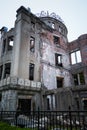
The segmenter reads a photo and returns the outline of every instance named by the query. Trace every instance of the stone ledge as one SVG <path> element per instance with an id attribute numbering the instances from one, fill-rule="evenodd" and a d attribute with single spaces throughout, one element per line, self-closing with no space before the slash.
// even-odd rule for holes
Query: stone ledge
<path id="1" fill-rule="evenodd" d="M 39 88 L 40 90 L 41 86 L 41 82 L 32 81 L 27 79 L 25 79 L 14 77 L 9 77 L 0 81 L 0 87 L 7 86 L 5 85 L 9 86 L 8 85 L 12 86 L 10 85 L 15 86 L 13 85 L 17 86 L 17 85 L 24 89 L 35 88 Z"/>

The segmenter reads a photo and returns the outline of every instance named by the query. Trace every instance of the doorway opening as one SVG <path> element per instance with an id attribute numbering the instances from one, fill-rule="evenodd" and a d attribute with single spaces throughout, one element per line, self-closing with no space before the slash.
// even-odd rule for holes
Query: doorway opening
<path id="1" fill-rule="evenodd" d="M 19 111 L 26 112 L 30 112 L 31 110 L 31 99 L 19 99 L 18 102 L 18 108 L 21 110 Z"/>
<path id="2" fill-rule="evenodd" d="M 84 99 L 83 102 L 84 106 L 84 110 L 87 111 L 87 99 Z"/>

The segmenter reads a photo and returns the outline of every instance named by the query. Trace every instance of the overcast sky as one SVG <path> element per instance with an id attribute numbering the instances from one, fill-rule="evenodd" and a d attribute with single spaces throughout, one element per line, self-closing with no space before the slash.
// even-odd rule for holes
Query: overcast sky
<path id="1" fill-rule="evenodd" d="M 27 8 L 29 7 L 30 8 L 32 13 L 37 14 L 35 13 L 39 13 L 44 10 L 45 12 L 48 11 L 50 13 L 54 12 L 62 18 L 64 22 L 67 27 L 68 31 L 68 37 L 69 41 L 75 40 L 76 39 L 81 35 L 87 33 L 87 0 L 1 0 L 0 3 L 0 28 L 2 28 L 2 26 L 6 26 L 9 29 L 13 27 L 14 27 L 14 22 L 16 18 L 16 10 L 21 6 L 23 6 Z"/>

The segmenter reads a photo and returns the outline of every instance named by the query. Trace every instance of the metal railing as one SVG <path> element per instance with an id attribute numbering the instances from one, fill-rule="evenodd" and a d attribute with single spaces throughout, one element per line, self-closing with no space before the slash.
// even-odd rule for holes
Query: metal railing
<path id="1" fill-rule="evenodd" d="M 12 125 L 18 126 L 21 127 L 30 128 L 34 130 L 34 129 L 41 130 L 87 130 L 87 111 L 70 111 L 72 110 L 66 111 L 43 111 L 37 110 L 39 111 L 32 111 L 28 112 L 16 111 L 18 112 L 12 111 L 0 111 L 0 119 L 1 121 L 5 121 L 11 124 Z"/>

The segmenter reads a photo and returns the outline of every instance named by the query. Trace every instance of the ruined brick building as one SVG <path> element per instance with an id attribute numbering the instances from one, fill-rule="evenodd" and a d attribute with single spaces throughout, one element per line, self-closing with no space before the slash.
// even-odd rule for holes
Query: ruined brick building
<path id="1" fill-rule="evenodd" d="M 72 110 L 87 110 L 87 34 L 82 35 L 75 40 L 76 41 L 68 42 L 67 33 L 68 33 L 67 28 L 64 23 L 59 16 L 54 13 L 49 14 L 42 11 L 39 16 L 34 15 L 30 10 L 25 8 L 26 7 L 21 6 L 17 11 L 16 19 L 15 23 L 14 28 L 11 28 L 8 32 L 6 27 L 2 27 L 0 30 L 1 31 L 0 46 L 0 109 L 9 111 L 16 110 L 18 106 L 22 110 L 37 110 L 39 106 L 40 110 L 68 110 L 69 106 L 71 106 Z"/>

